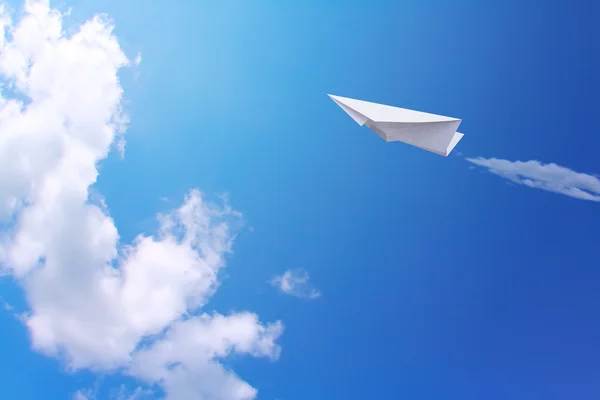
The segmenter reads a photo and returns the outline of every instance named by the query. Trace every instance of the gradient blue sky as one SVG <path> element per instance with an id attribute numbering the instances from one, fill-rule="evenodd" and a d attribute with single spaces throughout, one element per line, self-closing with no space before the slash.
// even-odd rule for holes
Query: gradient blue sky
<path id="1" fill-rule="evenodd" d="M 466 161 L 465 156 L 554 163 L 588 175 L 600 173 L 600 138 L 595 120 L 599 109 L 598 5 L 581 1 L 505 1 L 494 5 L 478 1 L 321 1 L 287 2 L 261 1 L 183 1 L 156 4 L 144 1 L 74 0 L 54 5 L 74 7 L 69 23 L 80 23 L 98 12 L 106 12 L 114 21 L 121 46 L 128 55 L 143 54 L 137 80 L 129 70 L 121 76 L 130 122 L 124 160 L 112 155 L 103 163 L 96 188 L 103 194 L 124 242 L 155 228 L 154 213 L 174 207 L 190 187 L 197 187 L 211 198 L 226 191 L 233 207 L 243 213 L 248 227 L 237 237 L 221 286 L 206 308 L 220 312 L 250 309 L 266 321 L 283 320 L 282 353 L 277 362 L 241 357 L 230 362 L 239 376 L 259 390 L 258 399 L 403 399 L 520 400 L 597 399 L 600 394 L 600 335 L 599 204 L 512 183 Z M 90 371 L 65 372 L 65 363 L 32 351 L 26 328 L 8 312 L 0 314 L 0 398 L 11 399 L 68 398 L 75 390 L 98 386 L 101 400 L 122 383 L 135 387 L 136 383 L 114 374 L 101 379 Z M 387 143 L 349 118 L 325 94 L 329 93 L 459 117 L 465 137 L 447 159 L 398 143 Z M 280 294 L 267 281 L 291 268 L 304 268 L 322 295 L 313 301 Z M 18 285 L 6 277 L 0 284 L 0 295 L 20 312 L 28 309 Z"/>

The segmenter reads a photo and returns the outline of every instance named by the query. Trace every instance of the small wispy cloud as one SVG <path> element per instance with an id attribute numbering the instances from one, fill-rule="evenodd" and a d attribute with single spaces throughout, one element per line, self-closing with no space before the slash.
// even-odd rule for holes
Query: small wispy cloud
<path id="1" fill-rule="evenodd" d="M 275 287 L 280 291 L 285 294 L 291 295 L 296 297 L 308 299 L 315 299 L 321 296 L 321 292 L 312 286 L 308 272 L 301 268 L 297 269 L 292 269 L 285 271 L 281 276 L 276 276 L 270 280 L 270 284 Z"/>
<path id="2" fill-rule="evenodd" d="M 14 307 L 5 300 L 4 298 L 0 297 L 0 304 L 5 311 L 10 312 L 14 310 Z"/>
<path id="3" fill-rule="evenodd" d="M 153 398 L 153 393 L 151 390 L 138 387 L 134 390 L 129 390 L 125 385 L 121 385 L 117 392 L 113 391 L 108 397 L 112 400 L 144 400 Z M 97 392 L 100 390 L 100 382 L 97 382 L 93 389 L 80 389 L 72 395 L 72 400 L 98 400 Z"/>
<path id="4" fill-rule="evenodd" d="M 72 399 L 73 400 L 91 400 L 92 398 L 90 393 L 86 390 L 79 390 L 73 394 Z"/>
<path id="5" fill-rule="evenodd" d="M 140 65 L 142 61 L 142 53 L 140 52 L 138 52 L 133 62 L 134 70 L 134 80 L 137 81 L 140 77 Z"/>
<path id="6" fill-rule="evenodd" d="M 492 173 L 500 176 L 514 183 L 551 192 L 557 193 L 583 200 L 600 202 L 600 179 L 596 176 L 583 173 L 579 173 L 570 169 L 553 163 L 545 164 L 535 160 L 525 161 L 511 161 L 493 158 L 487 159 L 481 157 L 477 158 L 466 158 L 466 160 L 478 166 L 486 168 Z"/>

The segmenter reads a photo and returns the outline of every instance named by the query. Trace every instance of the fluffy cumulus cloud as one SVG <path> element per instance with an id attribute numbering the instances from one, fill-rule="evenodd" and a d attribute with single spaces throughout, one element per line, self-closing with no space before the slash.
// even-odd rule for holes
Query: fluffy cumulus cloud
<path id="1" fill-rule="evenodd" d="M 524 162 L 520 161 L 511 161 L 493 158 L 487 159 L 481 158 L 467 158 L 467 161 L 479 166 L 486 168 L 491 172 L 504 178 L 512 182 L 523 185 L 569 196 L 577 199 L 600 202 L 600 179 L 596 176 L 576 172 L 568 168 L 557 165 L 552 163 L 548 164 L 543 164 L 538 161 L 533 160 Z"/>
<path id="2" fill-rule="evenodd" d="M 123 91 L 118 78 L 119 70 L 131 64 L 122 51 L 109 21 L 101 16 L 84 22 L 71 36 L 64 33 L 63 14 L 49 7 L 49 1 L 28 1 L 24 13 L 16 23 L 3 11 L 1 15 L 0 68 L 2 91 L 0 103 L 0 265 L 4 274 L 9 274 L 23 287 L 29 307 L 25 320 L 34 349 L 49 355 L 64 358 L 72 370 L 84 368 L 100 371 L 120 371 L 162 388 L 169 399 L 254 399 L 258 391 L 221 364 L 224 358 L 234 353 L 258 357 L 277 358 L 280 350 L 276 342 L 282 331 L 281 322 L 263 324 L 255 314 L 245 312 L 226 315 L 211 313 L 202 310 L 219 284 L 219 272 L 225 265 L 225 257 L 231 250 L 241 216 L 226 203 L 208 204 L 199 190 L 191 190 L 178 208 L 159 216 L 160 228 L 154 235 L 140 235 L 129 245 L 120 244 L 117 227 L 101 201 L 90 201 L 90 191 L 98 176 L 97 166 L 113 149 L 122 148 L 127 119 L 121 109 Z"/>
<path id="3" fill-rule="evenodd" d="M 273 277 L 270 282 L 276 288 L 283 293 L 301 298 L 310 299 L 315 299 L 321 296 L 321 294 L 310 282 L 310 278 L 307 270 L 301 269 L 293 269 L 285 271 L 282 275 Z"/>

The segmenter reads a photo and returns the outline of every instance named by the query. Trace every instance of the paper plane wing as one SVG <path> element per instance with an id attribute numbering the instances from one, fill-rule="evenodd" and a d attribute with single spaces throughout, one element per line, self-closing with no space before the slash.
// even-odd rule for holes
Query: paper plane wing
<path id="1" fill-rule="evenodd" d="M 366 125 L 386 141 L 400 141 L 443 156 L 448 156 L 464 135 L 456 131 L 461 122 L 460 119 L 422 112 L 332 95 L 328 96 L 335 102 L 360 125 Z"/>

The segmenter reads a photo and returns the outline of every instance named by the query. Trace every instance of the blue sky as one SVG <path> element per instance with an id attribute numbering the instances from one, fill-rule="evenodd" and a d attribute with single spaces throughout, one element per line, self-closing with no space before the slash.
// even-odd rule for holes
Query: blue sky
<path id="1" fill-rule="evenodd" d="M 24 93 L 43 113 L 21 128 L 0 113 L 0 132 L 28 132 L 32 138 L 62 138 L 11 142 L 0 135 L 0 157 L 20 156 L 0 164 L 0 201 L 22 200 L 21 206 L 7 206 L 0 260 L 6 276 L 0 281 L 0 294 L 9 307 L 1 314 L 0 366 L 2 399 L 72 398 L 89 399 L 163 398 L 250 399 L 253 393 L 224 388 L 246 382 L 259 399 L 596 399 L 600 392 L 599 303 L 600 171 L 597 126 L 600 59 L 597 49 L 597 6 L 568 1 L 483 3 L 472 1 L 309 1 L 281 4 L 265 1 L 177 2 L 166 5 L 139 1 L 78 0 L 50 4 L 62 11 L 73 10 L 61 23 L 67 38 L 96 13 L 106 13 L 114 24 L 114 44 L 103 46 L 111 63 L 73 46 L 73 57 L 33 58 L 40 66 L 19 90 L 15 53 L 31 44 L 3 48 L 0 64 L 7 99 Z M 331 101 L 327 93 L 458 117 L 465 136 L 448 159 L 397 143 L 386 143 L 365 127 L 361 128 Z M 217 211 L 195 203 L 199 221 L 226 221 L 231 237 L 215 226 L 194 228 L 197 241 L 172 246 L 159 235 L 145 246 L 134 241 L 139 234 L 154 235 L 160 225 L 155 216 L 199 199 L 219 205 Z M 104 265 L 100 257 L 124 273 L 115 292 L 124 303 L 113 302 L 86 265 Z M 109 144 L 120 137 L 105 117 L 118 115 L 119 105 L 128 116 L 124 158 Z M 219 350 L 212 337 L 238 346 L 220 361 L 185 358 Z M 197 278 L 192 290 L 179 278 L 193 276 L 196 268 L 218 272 L 218 279 Z M 166 234 L 176 242 L 188 229 L 185 217 L 170 216 L 179 229 Z M 89 150 L 71 151 L 69 137 L 77 137 Z M 24 4 L 10 2 L 16 26 Z M 237 374 L 231 379 L 215 373 L 221 365 Z M 129 257 L 124 246 L 130 244 L 145 257 Z M 179 349 L 176 355 L 159 351 L 166 342 Z M 86 201 L 103 211 L 104 220 L 84 205 Z M 119 98 L 113 74 L 118 74 L 124 94 Z M 22 169 L 25 159 L 47 167 Z M 188 375 L 176 375 L 171 365 L 182 365 Z M 90 185 L 91 198 L 77 197 Z M 120 51 L 132 62 L 123 68 Z M 170 281 L 168 296 L 159 286 Z M 188 258 L 197 251 L 202 262 Z M 26 212 L 39 204 L 38 214 Z"/>

